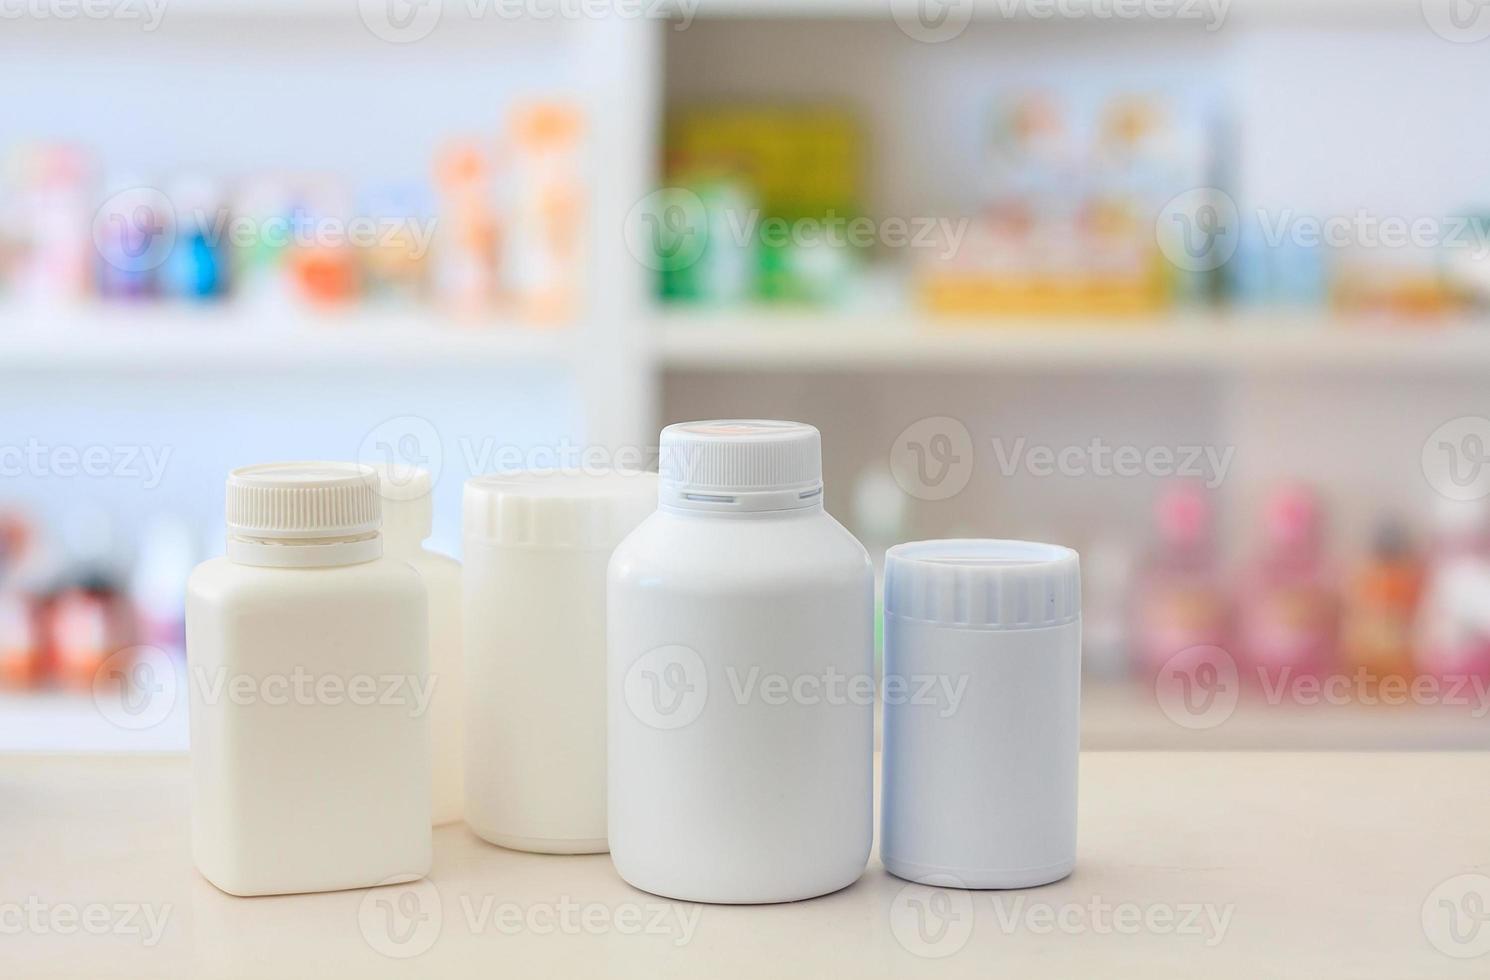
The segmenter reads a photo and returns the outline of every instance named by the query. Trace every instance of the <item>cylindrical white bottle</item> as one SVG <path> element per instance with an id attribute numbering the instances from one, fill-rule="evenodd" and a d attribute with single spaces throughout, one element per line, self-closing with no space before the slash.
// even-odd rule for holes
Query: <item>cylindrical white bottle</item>
<path id="1" fill-rule="evenodd" d="M 382 530 L 386 556 L 409 563 L 419 574 L 427 590 L 429 609 L 429 651 L 432 692 L 429 704 L 432 753 L 432 818 L 435 826 L 457 821 L 463 817 L 462 721 L 464 693 L 461 612 L 461 565 L 455 559 L 425 547 L 423 543 L 431 534 L 433 521 L 432 478 L 426 469 L 398 465 L 376 465 L 383 518 Z"/>
<path id="2" fill-rule="evenodd" d="M 1081 641 L 1079 559 L 1071 548 L 1017 541 L 947 540 L 898 544 L 886 554 L 881 858 L 890 873 L 924 883 L 969 888 L 1017 888 L 1044 884 L 1069 875 L 1075 863 Z"/>
<path id="3" fill-rule="evenodd" d="M 872 839 L 873 580 L 864 548 L 823 510 L 819 435 L 815 427 L 787 421 L 716 421 L 671 425 L 662 432 L 658 510 L 617 548 L 609 572 L 609 793 L 611 857 L 622 878 L 640 889 L 677 899 L 723 903 L 761 903 L 800 900 L 846 887 L 861 875 Z"/>
<path id="4" fill-rule="evenodd" d="M 598 853 L 607 850 L 605 712 L 605 574 L 613 548 L 657 506 L 654 474 L 620 471 L 604 473 L 547 471 L 472 478 L 464 492 L 465 620 L 468 677 L 467 682 L 466 821 L 480 837 L 508 848 L 548 853 Z"/>
<path id="5" fill-rule="evenodd" d="M 198 565 L 188 582 L 186 611 L 193 787 L 193 857 L 200 872 L 218 888 L 235 895 L 281 894 L 355 888 L 423 876 L 431 863 L 426 591 L 416 572 L 401 561 L 383 557 L 377 477 L 370 467 L 339 463 L 284 463 L 243 468 L 230 473 L 227 494 L 227 555 Z"/>

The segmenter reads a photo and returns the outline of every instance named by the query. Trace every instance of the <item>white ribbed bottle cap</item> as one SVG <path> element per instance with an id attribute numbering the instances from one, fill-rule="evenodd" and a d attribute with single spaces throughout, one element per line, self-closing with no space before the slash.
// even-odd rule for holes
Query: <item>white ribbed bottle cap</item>
<path id="1" fill-rule="evenodd" d="M 432 534 L 433 520 L 432 478 L 429 470 L 400 463 L 371 464 L 378 477 L 378 493 L 382 500 L 383 533 L 386 539 L 414 542 L 421 542 Z"/>
<path id="2" fill-rule="evenodd" d="M 716 420 L 671 424 L 661 431 L 659 460 L 660 496 L 663 503 L 676 506 L 752 510 L 786 509 L 819 504 L 822 492 L 821 439 L 817 428 L 800 422 L 761 420 Z"/>
<path id="3" fill-rule="evenodd" d="M 902 543 L 886 552 L 884 609 L 888 615 L 958 627 L 1012 630 L 1038 629 L 1072 623 L 1080 618 L 1080 578 L 1078 553 L 1062 546 L 1012 540 L 956 539 Z"/>
<path id="4" fill-rule="evenodd" d="M 227 480 L 226 519 L 228 534 L 250 538 L 279 539 L 307 539 L 349 537 L 378 531 L 382 519 L 375 472 L 365 465 L 337 462 L 289 462 L 248 466 L 231 471 Z"/>
<path id="5" fill-rule="evenodd" d="M 593 471 L 540 470 L 470 478 L 465 484 L 463 499 L 463 533 L 467 540 L 505 547 L 610 550 L 657 508 L 657 475 L 631 470 Z"/>

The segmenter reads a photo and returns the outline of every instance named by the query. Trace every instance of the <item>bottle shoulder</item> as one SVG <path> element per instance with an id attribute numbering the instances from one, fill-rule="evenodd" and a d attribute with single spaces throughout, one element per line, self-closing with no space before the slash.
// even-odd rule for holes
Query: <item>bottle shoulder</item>
<path id="1" fill-rule="evenodd" d="M 462 563 L 447 554 L 423 547 L 413 551 L 384 555 L 409 565 L 427 582 L 444 583 L 453 582 L 458 585 L 462 571 Z"/>
<path id="2" fill-rule="evenodd" d="M 644 521 L 617 548 L 610 562 L 610 580 L 621 582 L 641 578 L 692 582 L 747 581 L 757 578 L 779 584 L 805 580 L 873 580 L 868 552 L 857 539 L 825 511 L 779 517 L 743 519 L 681 515 L 659 510 Z"/>
<path id="3" fill-rule="evenodd" d="M 323 567 L 269 567 L 245 565 L 220 557 L 202 562 L 193 569 L 187 584 L 188 597 L 197 600 L 219 601 L 265 598 L 277 601 L 291 601 L 356 592 L 390 597 L 402 594 L 422 595 L 423 586 L 418 572 L 406 563 L 386 555 L 375 560 L 347 565 Z"/>

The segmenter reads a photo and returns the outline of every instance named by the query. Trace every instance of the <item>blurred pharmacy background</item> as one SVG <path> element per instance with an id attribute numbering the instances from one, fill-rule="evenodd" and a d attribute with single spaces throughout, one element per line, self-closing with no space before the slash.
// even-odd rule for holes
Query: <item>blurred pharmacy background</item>
<path id="1" fill-rule="evenodd" d="M 181 590 L 192 564 L 221 552 L 223 477 L 233 465 L 298 457 L 407 461 L 437 472 L 435 546 L 459 554 L 459 488 L 468 475 L 524 466 L 648 465 L 662 423 L 720 416 L 800 418 L 823 430 L 828 506 L 877 556 L 894 541 L 941 536 L 1024 537 L 1070 544 L 1083 554 L 1086 619 L 1084 737 L 1089 748 L 1425 748 L 1490 746 L 1490 142 L 1483 100 L 1490 8 L 1435 0 L 1133 2 L 1013 0 L 620 0 L 607 4 L 454 0 L 110 0 L 94 6 L 39 0 L 0 13 L 0 318 L 0 749 L 172 750 L 186 746 Z"/>

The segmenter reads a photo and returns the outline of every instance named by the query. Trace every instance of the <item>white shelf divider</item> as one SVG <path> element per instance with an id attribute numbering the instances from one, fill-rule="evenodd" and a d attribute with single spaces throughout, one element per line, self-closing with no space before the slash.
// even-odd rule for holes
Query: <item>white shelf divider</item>
<path id="1" fill-rule="evenodd" d="M 393 312 L 349 310 L 327 314 L 258 312 L 230 307 L 141 306 L 133 308 L 80 307 L 72 311 L 31 315 L 15 310 L 0 313 L 0 371 L 133 371 L 155 369 L 291 370 L 300 368 L 397 367 L 570 360 L 576 347 L 571 327 L 544 327 L 496 321 L 457 322 L 430 311 Z"/>
<path id="2" fill-rule="evenodd" d="M 1168 370 L 1226 372 L 1288 370 L 1402 373 L 1463 372 L 1490 368 L 1490 326 L 1467 322 L 1431 327 L 1392 327 L 1350 321 L 1318 314 L 1287 313 L 1226 316 L 1195 313 L 1131 319 L 950 318 L 921 314 L 767 312 L 679 312 L 662 313 L 656 353 L 663 367 L 670 371 L 799 370 L 806 371 L 927 370 L 957 372 L 1003 369 Z"/>

